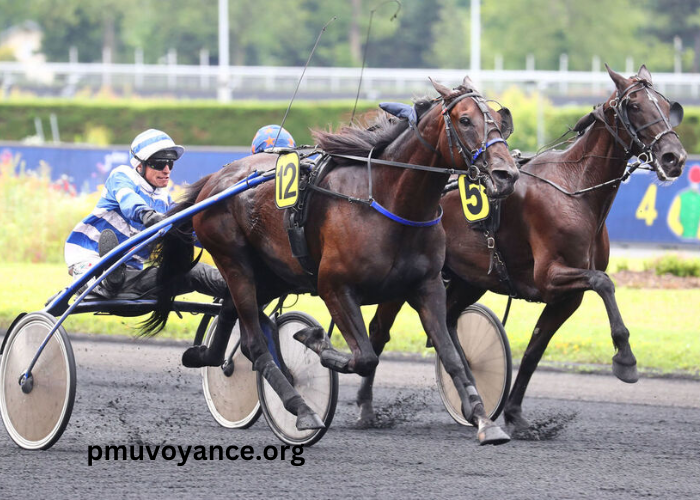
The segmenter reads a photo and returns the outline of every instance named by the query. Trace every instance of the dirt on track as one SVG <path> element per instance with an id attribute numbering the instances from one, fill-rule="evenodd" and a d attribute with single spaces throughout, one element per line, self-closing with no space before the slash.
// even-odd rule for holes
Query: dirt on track
<path id="1" fill-rule="evenodd" d="M 77 398 L 71 420 L 61 440 L 49 451 L 30 452 L 19 449 L 0 429 L 0 498 L 219 498 L 436 498 L 480 497 L 505 499 L 578 498 L 614 499 L 669 498 L 680 500 L 700 498 L 700 432 L 700 382 L 643 378 L 636 384 L 624 384 L 610 375 L 584 375 L 538 371 L 533 377 L 523 408 L 537 431 L 527 438 L 496 447 L 478 447 L 474 429 L 455 424 L 444 409 L 436 390 L 433 364 L 425 361 L 381 361 L 374 396 L 381 417 L 376 427 L 360 428 L 354 399 L 360 381 L 356 375 L 341 375 L 338 408 L 330 430 L 320 442 L 303 452 L 304 465 L 294 467 L 289 460 L 189 460 L 181 465 L 159 454 L 155 460 L 100 460 L 88 465 L 89 446 L 127 445 L 176 446 L 251 445 L 258 455 L 266 446 L 281 446 L 262 419 L 248 430 L 228 430 L 217 425 L 206 409 L 198 371 L 181 368 L 180 357 L 185 345 L 161 342 L 73 340 L 78 370 Z"/>

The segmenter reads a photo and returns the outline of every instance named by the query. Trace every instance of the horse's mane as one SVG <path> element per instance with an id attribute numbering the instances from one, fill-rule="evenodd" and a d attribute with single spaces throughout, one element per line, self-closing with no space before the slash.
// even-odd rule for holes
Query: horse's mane
<path id="1" fill-rule="evenodd" d="M 359 124 L 354 124 L 343 126 L 337 132 L 317 130 L 312 131 L 312 136 L 320 148 L 330 154 L 341 154 L 366 157 L 373 150 L 373 156 L 378 156 L 384 149 L 401 135 L 408 127 L 408 121 L 400 120 L 384 112 L 371 111 L 366 113 L 358 120 Z M 415 100 L 414 104 L 419 118 L 434 105 L 434 100 L 426 97 Z M 340 158 L 335 158 L 338 164 L 344 164 L 353 163 L 353 161 Z"/>

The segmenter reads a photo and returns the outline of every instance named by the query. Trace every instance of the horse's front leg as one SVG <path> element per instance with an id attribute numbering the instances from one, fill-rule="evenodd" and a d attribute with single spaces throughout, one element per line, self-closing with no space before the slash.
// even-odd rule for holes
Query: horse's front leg
<path id="1" fill-rule="evenodd" d="M 613 373 L 621 380 L 628 383 L 638 382 L 638 375 L 635 357 L 629 343 L 629 331 L 624 323 L 615 299 L 615 288 L 613 282 L 604 271 L 572 268 L 559 265 L 552 265 L 549 270 L 543 286 L 545 302 L 555 302 L 563 293 L 580 292 L 587 290 L 593 290 L 602 298 L 609 318 L 613 343 L 617 352 L 613 357 Z"/>
<path id="2" fill-rule="evenodd" d="M 565 298 L 558 302 L 546 305 L 539 318 L 528 345 L 525 351 L 514 383 L 504 409 L 504 418 L 509 427 L 518 432 L 526 431 L 530 427 L 530 423 L 522 416 L 522 403 L 528 384 L 552 337 L 561 326 L 576 310 L 579 306 L 583 297 L 582 293 Z"/>
<path id="3" fill-rule="evenodd" d="M 390 330 L 405 301 L 400 301 L 379 304 L 374 317 L 372 319 L 369 326 L 369 339 L 375 354 L 379 357 L 390 338 Z M 373 386 L 376 370 L 375 368 L 369 375 L 362 377 L 360 388 L 357 394 L 356 402 L 360 409 L 360 413 L 359 422 L 368 423 L 374 420 L 375 416 L 372 403 L 373 397 Z"/>
<path id="4" fill-rule="evenodd" d="M 462 402 L 462 412 L 466 419 L 478 428 L 477 434 L 480 444 L 502 444 L 507 442 L 511 439 L 504 431 L 488 418 L 485 412 L 483 403 L 473 382 L 473 377 L 469 371 L 469 367 L 463 364 L 448 331 L 446 323 L 446 294 L 442 279 L 438 276 L 423 283 L 408 302 L 418 313 L 424 329 L 432 342 L 445 369 L 452 379 Z"/>

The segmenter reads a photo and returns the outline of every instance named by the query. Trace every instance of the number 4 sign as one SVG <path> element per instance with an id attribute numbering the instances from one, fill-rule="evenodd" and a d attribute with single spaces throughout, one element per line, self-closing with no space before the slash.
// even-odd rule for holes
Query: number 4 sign
<path id="1" fill-rule="evenodd" d="M 653 184 L 650 184 L 639 204 L 635 214 L 635 218 L 645 221 L 646 226 L 652 226 L 658 215 L 656 208 L 657 185 Z"/>
<path id="2" fill-rule="evenodd" d="M 298 198 L 299 188 L 299 158 L 296 152 L 285 154 L 279 156 L 276 163 L 275 184 L 275 201 L 277 208 L 283 209 L 294 205 Z"/>

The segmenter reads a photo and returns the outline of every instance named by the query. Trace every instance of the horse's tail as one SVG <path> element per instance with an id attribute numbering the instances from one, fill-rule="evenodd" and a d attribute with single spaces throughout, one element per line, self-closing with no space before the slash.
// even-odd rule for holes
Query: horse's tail
<path id="1" fill-rule="evenodd" d="M 156 244 L 151 261 L 158 268 L 157 275 L 156 302 L 155 308 L 152 314 L 140 324 L 140 334 L 151 336 L 161 331 L 166 325 L 175 298 L 181 291 L 185 276 L 192 268 L 196 262 L 194 258 L 194 238 L 192 219 L 188 218 L 174 227 Z M 211 174 L 190 185 L 186 190 L 184 198 L 168 211 L 167 216 L 172 216 L 194 205 L 199 194 L 211 175 Z"/>

